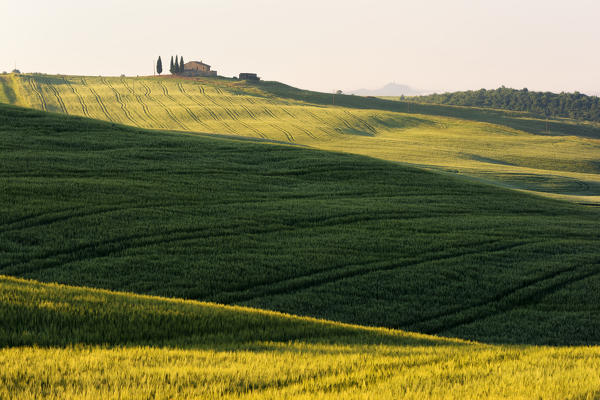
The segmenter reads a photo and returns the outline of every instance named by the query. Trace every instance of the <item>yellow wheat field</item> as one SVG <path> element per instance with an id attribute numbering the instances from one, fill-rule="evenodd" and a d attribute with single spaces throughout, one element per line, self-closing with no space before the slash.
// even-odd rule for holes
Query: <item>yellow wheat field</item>
<path id="1" fill-rule="evenodd" d="M 597 399 L 600 394 L 600 347 L 582 347 L 500 346 L 446 339 L 394 330 L 361 327 L 244 308 L 49 284 L 0 276 L 0 339 L 5 343 L 22 343 L 0 349 L 0 399 L 287 399 L 340 399 Z"/>

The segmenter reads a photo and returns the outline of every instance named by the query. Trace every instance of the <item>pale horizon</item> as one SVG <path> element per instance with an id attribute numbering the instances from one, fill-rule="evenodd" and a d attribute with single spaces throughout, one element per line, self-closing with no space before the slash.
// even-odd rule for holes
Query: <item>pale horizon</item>
<path id="1" fill-rule="evenodd" d="M 169 2 L 108 0 L 101 3 L 61 0 L 52 2 L 9 3 L 1 7 L 5 18 L 0 33 L 4 38 L 0 59 L 0 71 L 11 71 L 15 66 L 23 72 L 116 76 L 151 75 L 159 54 L 167 71 L 170 55 L 182 55 L 186 61 L 201 60 L 209 64 L 221 75 L 230 77 L 242 72 L 255 72 L 267 80 L 277 80 L 297 87 L 328 92 L 336 90 L 376 89 L 393 82 L 432 92 L 490 89 L 502 86 L 542 91 L 600 94 L 600 54 L 597 50 L 597 39 L 600 35 L 600 3 L 584 0 L 570 2 L 533 0 L 526 3 L 512 0 L 503 2 L 455 1 L 423 1 L 418 3 L 399 1 L 327 1 L 280 2 L 269 0 L 246 2 L 225 1 L 213 2 L 180 0 Z"/>

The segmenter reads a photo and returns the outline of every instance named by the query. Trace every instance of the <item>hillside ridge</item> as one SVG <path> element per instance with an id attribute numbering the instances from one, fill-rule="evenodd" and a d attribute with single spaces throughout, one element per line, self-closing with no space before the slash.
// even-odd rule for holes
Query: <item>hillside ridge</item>
<path id="1" fill-rule="evenodd" d="M 143 77 L 139 78 L 24 75 L 0 75 L 1 86 L 13 93 L 0 100 L 37 109 L 95 118 L 138 127 L 254 137 L 302 145 L 320 149 L 360 154 L 477 178 L 506 187 L 587 204 L 600 203 L 600 167 L 596 161 L 600 154 L 600 127 L 561 120 L 542 121 L 523 114 L 471 108 L 426 104 L 343 95 L 334 95 L 301 90 L 276 82 L 249 83 L 244 81 L 220 78 Z"/>

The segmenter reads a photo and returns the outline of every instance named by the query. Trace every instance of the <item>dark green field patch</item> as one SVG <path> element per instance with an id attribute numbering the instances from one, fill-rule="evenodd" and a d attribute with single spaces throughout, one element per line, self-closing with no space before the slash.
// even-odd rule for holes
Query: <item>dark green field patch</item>
<path id="1" fill-rule="evenodd" d="M 540 316 L 537 302 L 579 281 L 581 285 L 600 271 L 600 210 L 542 199 L 369 158 L 252 141 L 143 130 L 0 105 L 0 273 L 40 280 L 169 296 L 243 304 L 361 324 L 394 327 L 493 341 L 568 344 L 572 340 L 567 334 L 554 337 L 536 335 Z M 578 335 L 578 343 L 600 343 L 600 306 L 586 311 L 594 316 Z M 545 322 L 572 318 L 555 302 L 544 307 Z M 494 335 L 485 330 L 487 321 L 506 311 L 515 314 L 511 320 L 494 322 Z M 588 286 L 577 286 L 563 300 L 577 305 Z M 512 329 L 517 320 L 522 329 Z M 581 316 L 573 316 L 576 325 Z"/>

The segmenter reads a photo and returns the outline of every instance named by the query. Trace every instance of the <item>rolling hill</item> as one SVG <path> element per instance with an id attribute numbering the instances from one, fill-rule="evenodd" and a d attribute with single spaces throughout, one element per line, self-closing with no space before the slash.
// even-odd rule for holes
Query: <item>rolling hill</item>
<path id="1" fill-rule="evenodd" d="M 595 398 L 599 388 L 600 351 L 598 347 L 552 347 L 483 345 L 383 329 L 366 328 L 243 308 L 46 284 L 0 276 L 0 366 L 0 399 L 26 399 L 46 398 L 159 399 L 211 398 L 228 399 L 344 398 L 413 399 L 476 399 L 525 398 L 572 399 Z"/>
<path id="2" fill-rule="evenodd" d="M 482 89 L 475 91 L 464 91 L 420 96 L 414 100 L 422 103 L 447 104 L 465 106 L 488 107 L 518 111 L 525 111 L 542 117 L 559 117 L 590 121 L 600 122 L 600 99 L 596 96 L 588 96 L 579 92 L 558 94 L 549 92 L 540 92 L 530 91 L 525 88 L 520 90 L 503 87 L 490 90 Z"/>
<path id="3" fill-rule="evenodd" d="M 332 108 L 328 96 L 267 82 L 255 87 L 244 82 L 21 76 L 0 76 L 0 101 L 59 112 L 44 112 L 0 103 L 0 386 L 0 399 L 80 398 L 182 399 L 187 398 L 259 399 L 312 398 L 445 399 L 514 398 L 585 399 L 598 398 L 600 359 L 600 210 L 491 186 L 476 179 L 561 194 L 586 203 L 594 200 L 596 126 L 552 121 L 553 136 L 539 131 L 541 122 L 528 116 L 483 110 L 338 96 Z M 470 342 L 402 331 L 395 328 L 488 342 Z M 550 160 L 546 145 L 559 147 L 561 155 Z M 425 165 L 437 172 L 409 167 L 409 163 Z M 459 166 L 468 179 L 452 173 Z M 66 113 L 108 120 L 103 122 Z"/>
<path id="4" fill-rule="evenodd" d="M 595 344 L 600 342 L 600 250 L 600 210 L 542 198 L 362 156 L 313 150 L 299 145 L 279 144 L 263 139 L 154 131 L 0 104 L 0 182 L 4 196 L 0 197 L 0 274 L 83 286 L 249 306 L 352 323 L 389 327 L 498 343 L 568 344 Z"/>
<path id="5" fill-rule="evenodd" d="M 300 90 L 274 82 L 251 83 L 228 79 L 187 79 L 167 77 L 117 78 L 10 74 L 0 76 L 0 102 L 51 111 L 94 118 L 144 128 L 227 134 L 269 139 L 304 145 L 325 150 L 348 152 L 463 175 L 494 184 L 583 203 L 600 203 L 600 128 L 597 124 L 560 120 L 544 121 L 525 113 L 448 106 L 319 93 Z"/>

